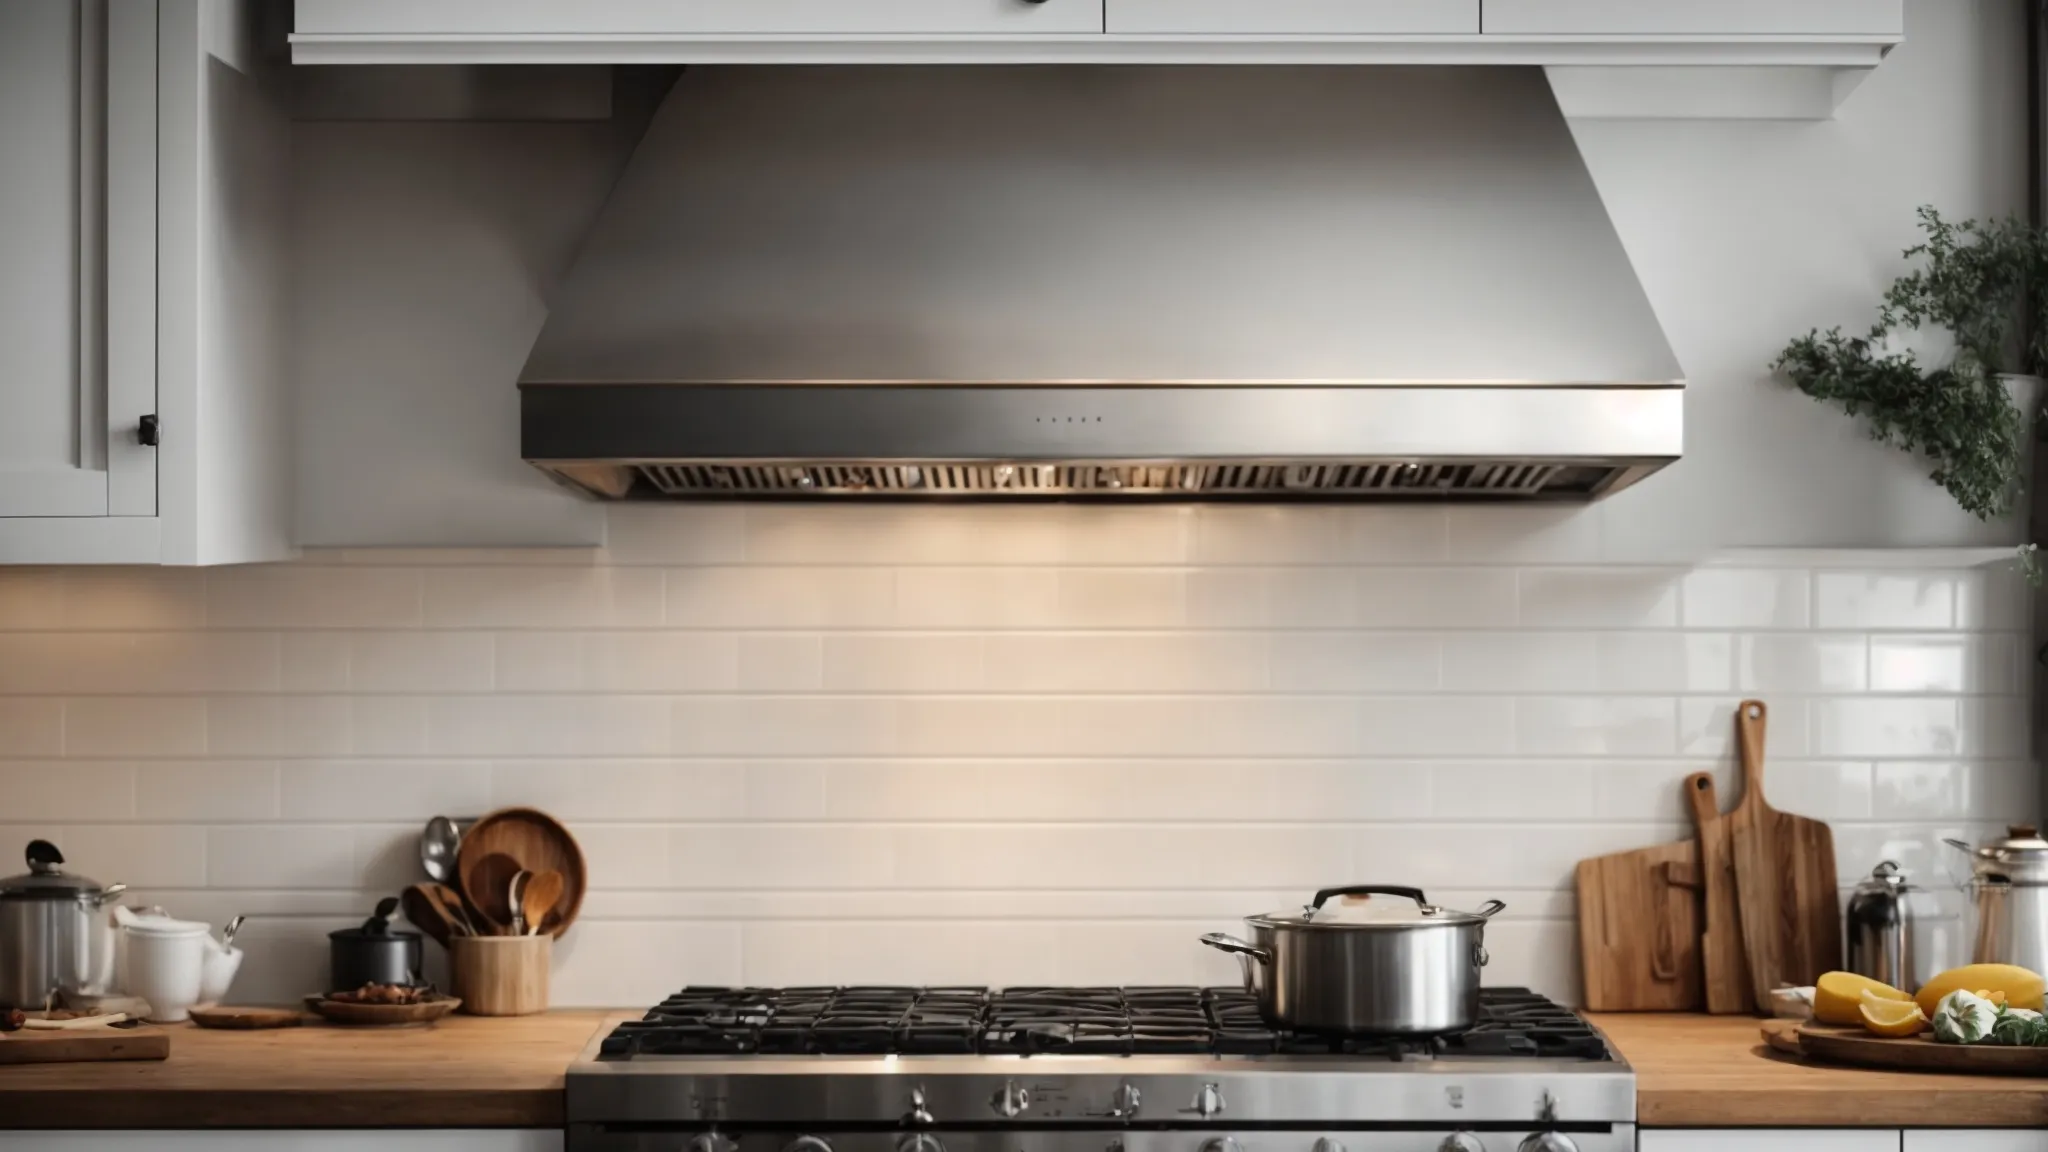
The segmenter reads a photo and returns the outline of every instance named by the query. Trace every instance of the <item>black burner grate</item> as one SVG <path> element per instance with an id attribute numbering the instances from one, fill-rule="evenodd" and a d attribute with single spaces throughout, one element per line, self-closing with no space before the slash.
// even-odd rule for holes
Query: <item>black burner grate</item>
<path id="1" fill-rule="evenodd" d="M 640 1020 L 622 1023 L 602 1042 L 601 1055 L 615 1059 L 640 1055 L 815 1055 L 895 1054 L 1130 1055 L 1134 1054 L 1319 1055 L 1413 1059 L 1441 1056 L 1531 1056 L 1596 1060 L 1611 1059 L 1601 1038 L 1574 1012 L 1524 988 L 1482 989 L 1480 1022 L 1466 1032 L 1430 1038 L 1328 1035 L 1271 1030 L 1260 1018 L 1252 995 L 1238 988 L 1150 987 L 1024 987 L 993 991 L 977 987 L 811 987 L 786 989 L 690 987 L 670 997 Z"/>

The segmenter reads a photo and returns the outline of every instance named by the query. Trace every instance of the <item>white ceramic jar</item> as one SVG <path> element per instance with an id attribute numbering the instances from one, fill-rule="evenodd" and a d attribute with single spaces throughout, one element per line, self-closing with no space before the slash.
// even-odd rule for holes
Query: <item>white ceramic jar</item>
<path id="1" fill-rule="evenodd" d="M 208 924 L 177 920 L 164 916 L 151 915 L 126 918 L 123 927 L 126 994 L 148 1001 L 150 1022 L 175 1022 L 188 1020 L 190 1009 L 200 1002 L 205 963 L 211 941 Z"/>

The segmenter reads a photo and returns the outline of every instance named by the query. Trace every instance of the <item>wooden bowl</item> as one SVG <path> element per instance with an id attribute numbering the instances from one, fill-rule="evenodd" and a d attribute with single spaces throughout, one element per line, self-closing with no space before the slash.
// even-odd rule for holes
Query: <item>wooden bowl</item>
<path id="1" fill-rule="evenodd" d="M 456 1010 L 462 1002 L 456 997 L 441 995 L 413 1004 L 365 1004 L 331 1000 L 318 996 L 308 996 L 305 1001 L 309 1009 L 330 1022 L 351 1025 L 393 1025 L 423 1023 L 438 1020 Z"/>
<path id="2" fill-rule="evenodd" d="M 470 899 L 475 902 L 478 894 L 471 889 L 471 877 L 486 856 L 502 852 L 530 872 L 554 869 L 564 875 L 563 895 L 542 926 L 542 934 L 559 938 L 577 918 L 587 887 L 587 869 L 584 857 L 573 835 L 556 819 L 533 808 L 514 807 L 497 810 L 479 819 L 462 836 L 457 858 L 457 872 Z"/>

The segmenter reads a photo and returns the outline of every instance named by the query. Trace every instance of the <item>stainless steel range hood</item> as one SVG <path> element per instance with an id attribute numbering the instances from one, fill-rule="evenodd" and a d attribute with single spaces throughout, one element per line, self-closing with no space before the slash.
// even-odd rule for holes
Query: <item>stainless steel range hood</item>
<path id="1" fill-rule="evenodd" d="M 706 68 L 687 72 L 659 112 L 569 276 L 522 374 L 522 447 L 526 459 L 582 490 L 604 497 L 1452 497 L 1593 498 L 1627 485 L 1678 457 L 1684 404 L 1677 365 L 1540 72 L 1515 68 L 1178 68 L 1060 67 Z"/>

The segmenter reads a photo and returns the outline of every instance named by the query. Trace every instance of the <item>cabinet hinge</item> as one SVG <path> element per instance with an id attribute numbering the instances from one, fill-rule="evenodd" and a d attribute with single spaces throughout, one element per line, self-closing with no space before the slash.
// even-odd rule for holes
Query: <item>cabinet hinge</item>
<path id="1" fill-rule="evenodd" d="M 159 445 L 159 423 L 157 414 L 149 414 L 141 417 L 139 423 L 136 434 L 138 443 L 144 446 L 155 447 Z"/>

